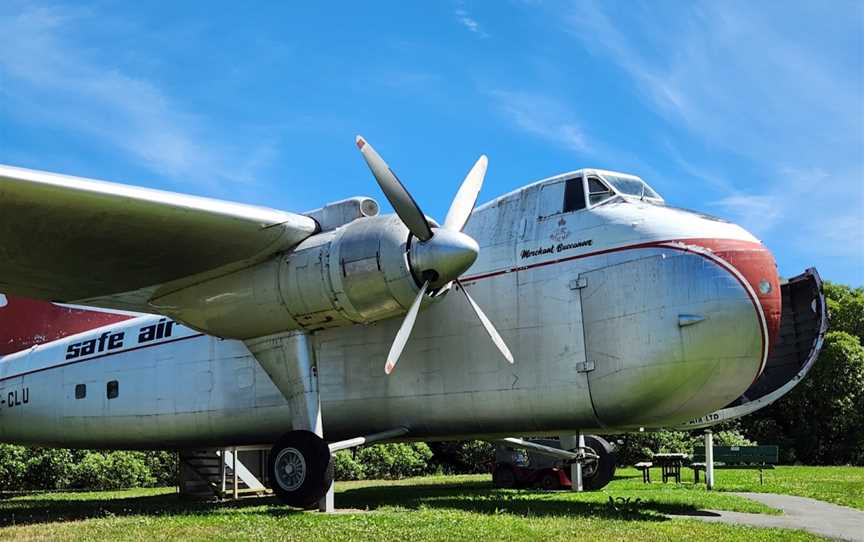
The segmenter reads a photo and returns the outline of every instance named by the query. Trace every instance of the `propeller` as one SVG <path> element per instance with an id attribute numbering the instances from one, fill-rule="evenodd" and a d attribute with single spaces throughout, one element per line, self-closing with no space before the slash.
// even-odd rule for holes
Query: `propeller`
<path id="1" fill-rule="evenodd" d="M 488 158 L 482 154 L 463 181 L 448 211 L 443 226 L 437 228 L 431 224 L 414 199 L 384 160 L 364 138 L 357 136 L 356 144 L 376 180 L 402 222 L 416 239 L 410 246 L 409 260 L 416 279 L 422 285 L 402 323 L 391 347 L 384 370 L 388 375 L 393 371 L 409 338 L 423 299 L 427 294 L 434 295 L 447 290 L 455 282 L 464 295 L 493 342 L 508 362 L 512 364 L 515 359 L 492 323 L 458 280 L 459 276 L 473 264 L 479 252 L 479 246 L 473 238 L 462 232 L 475 206 L 488 166 Z"/>

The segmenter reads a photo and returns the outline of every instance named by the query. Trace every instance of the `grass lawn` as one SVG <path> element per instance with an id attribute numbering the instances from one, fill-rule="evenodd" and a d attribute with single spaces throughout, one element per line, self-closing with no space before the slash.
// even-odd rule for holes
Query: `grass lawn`
<path id="1" fill-rule="evenodd" d="M 336 504 L 344 513 L 329 515 L 296 511 L 280 506 L 272 497 L 248 499 L 235 503 L 190 503 L 177 500 L 173 489 L 151 489 L 90 493 L 50 493 L 0 499 L 0 540 L 163 540 L 168 539 L 255 540 L 471 540 L 571 540 L 587 535 L 605 540 L 818 540 L 805 532 L 761 529 L 665 518 L 664 514 L 709 508 L 762 513 L 777 513 L 769 507 L 719 491 L 711 492 L 691 483 L 643 485 L 638 471 L 622 468 L 614 481 L 604 491 L 579 494 L 533 490 L 501 490 L 493 488 L 487 476 L 428 477 L 397 481 L 370 481 L 337 483 Z M 814 496 L 860 503 L 864 469 L 791 468 L 771 472 L 763 490 Z M 758 471 L 717 471 L 719 489 L 758 490 Z M 610 506 L 609 497 L 616 498 L 616 506 Z M 843 491 L 860 493 L 842 496 Z M 835 489 L 833 479 L 841 482 Z"/>
<path id="2" fill-rule="evenodd" d="M 637 470 L 622 468 L 614 481 L 603 491 L 581 494 L 532 490 L 501 490 L 493 488 L 487 476 L 428 477 L 397 481 L 338 482 L 335 505 L 346 511 L 332 516 L 286 509 L 271 497 L 248 499 L 235 503 L 192 503 L 178 500 L 173 489 L 146 489 L 91 493 L 47 493 L 0 498 L 0 540 L 201 540 L 415 540 L 574 540 L 587 534 L 605 540 L 796 540 L 818 540 L 802 531 L 771 530 L 666 518 L 664 514 L 711 508 L 761 513 L 777 513 L 769 507 L 719 491 L 709 492 L 693 483 L 644 485 Z M 792 468 L 771 472 L 764 490 L 819 496 L 833 495 L 836 500 L 858 501 L 862 496 L 840 495 L 845 491 L 856 491 L 864 481 L 864 469 Z M 758 471 L 717 471 L 719 489 L 753 490 L 759 487 Z M 835 488 L 832 479 L 853 483 Z M 609 497 L 616 498 L 616 506 L 610 506 Z"/>
<path id="3" fill-rule="evenodd" d="M 764 471 L 764 485 L 760 486 L 758 470 L 729 470 L 721 469 L 715 470 L 715 487 L 722 491 L 741 491 L 774 493 L 805 496 L 854 508 L 864 510 L 864 467 L 797 467 L 780 466 L 775 469 Z M 692 481 L 692 471 L 688 470 L 688 481 Z"/>

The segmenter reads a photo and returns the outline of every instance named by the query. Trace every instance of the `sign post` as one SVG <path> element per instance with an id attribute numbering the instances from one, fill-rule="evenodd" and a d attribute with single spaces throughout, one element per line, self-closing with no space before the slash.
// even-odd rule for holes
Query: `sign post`
<path id="1" fill-rule="evenodd" d="M 714 486 L 714 475 L 713 452 L 713 434 L 710 429 L 705 431 L 705 449 L 706 469 L 705 473 L 707 490 L 711 490 Z"/>

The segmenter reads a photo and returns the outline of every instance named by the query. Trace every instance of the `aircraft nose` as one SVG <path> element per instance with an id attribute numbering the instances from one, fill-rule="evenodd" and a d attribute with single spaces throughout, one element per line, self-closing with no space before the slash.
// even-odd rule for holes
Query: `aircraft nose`
<path id="1" fill-rule="evenodd" d="M 777 340 L 782 310 L 781 289 L 775 260 L 771 252 L 761 243 L 736 240 L 703 240 L 696 246 L 701 246 L 711 254 L 727 263 L 739 279 L 743 286 L 747 287 L 755 308 L 761 315 L 765 327 L 766 357 Z M 764 369 L 764 365 L 760 370 L 759 375 Z"/>
<path id="2" fill-rule="evenodd" d="M 596 280 L 589 275 L 582 295 L 587 357 L 594 362 L 594 370 L 588 373 L 589 385 L 597 417 L 604 425 L 620 427 L 657 426 L 692 419 L 723 407 L 739 397 L 763 371 L 768 349 L 779 327 L 780 307 L 779 281 L 771 254 L 761 244 L 743 241 L 709 240 L 686 240 L 658 245 L 649 256 L 598 270 Z"/>

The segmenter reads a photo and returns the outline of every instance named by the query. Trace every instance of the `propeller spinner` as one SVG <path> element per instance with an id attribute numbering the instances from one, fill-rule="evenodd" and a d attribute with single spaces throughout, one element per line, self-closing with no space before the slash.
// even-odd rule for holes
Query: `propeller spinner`
<path id="1" fill-rule="evenodd" d="M 510 364 L 514 362 L 513 356 L 492 323 L 457 279 L 473 264 L 479 252 L 479 246 L 473 238 L 462 232 L 469 219 L 477 200 L 488 165 L 487 156 L 481 155 L 466 177 L 453 200 L 442 227 L 431 225 L 417 203 L 387 164 L 366 140 L 357 135 L 356 144 L 385 195 L 401 220 L 417 240 L 411 244 L 409 256 L 412 268 L 422 285 L 401 326 L 391 347 L 384 370 L 389 375 L 395 367 L 413 328 L 423 297 L 430 292 L 435 293 L 448 289 L 454 281 L 462 291 L 495 345 Z"/>

